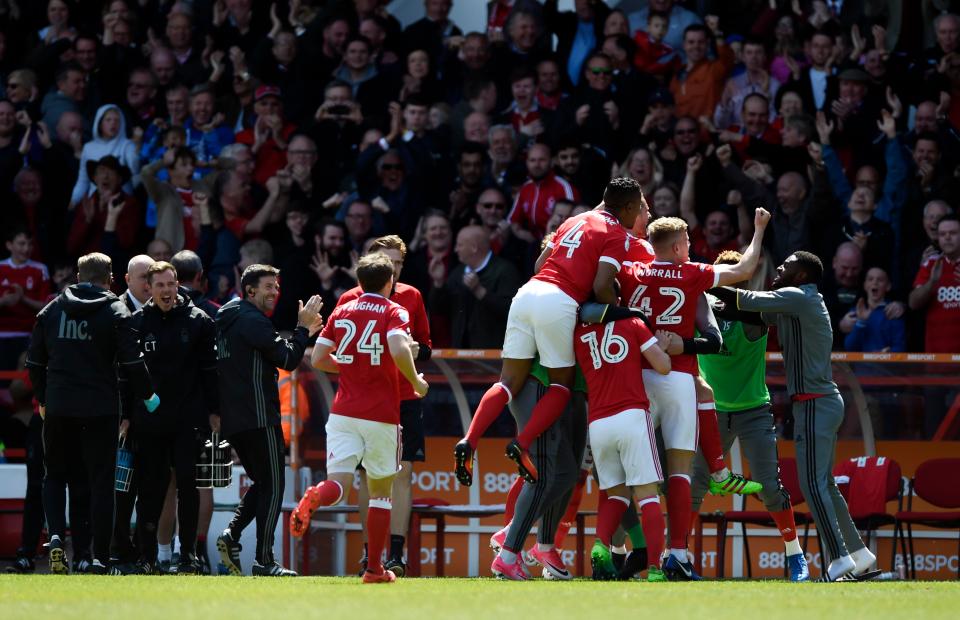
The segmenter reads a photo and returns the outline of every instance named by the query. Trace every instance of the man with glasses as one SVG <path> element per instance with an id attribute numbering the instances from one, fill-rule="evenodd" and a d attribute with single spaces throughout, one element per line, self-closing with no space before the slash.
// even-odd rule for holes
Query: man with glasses
<path id="1" fill-rule="evenodd" d="M 584 65 L 585 80 L 581 85 L 578 93 L 562 102 L 560 108 L 560 120 L 556 126 L 573 128 L 578 142 L 592 144 L 608 157 L 620 158 L 624 153 L 623 136 L 632 135 L 630 128 L 622 125 L 631 121 L 620 112 L 626 108 L 613 91 L 613 65 L 611 59 L 601 52 L 594 52 L 587 60 Z"/>
<path id="2" fill-rule="evenodd" d="M 155 77 L 148 68 L 139 68 L 132 71 L 128 80 L 125 98 L 124 111 L 128 127 L 138 127 L 145 130 L 157 115 L 156 97 L 157 93 L 157 82 Z"/>
<path id="3" fill-rule="evenodd" d="M 522 275 L 528 278 L 531 274 L 525 267 L 530 261 L 532 246 L 513 235 L 510 224 L 505 218 L 509 203 L 507 197 L 499 188 L 492 187 L 482 191 L 475 204 L 473 219 L 486 230 L 489 236 L 490 248 L 494 255 L 504 258 L 523 271 Z M 559 200 L 556 204 L 562 204 Z"/>

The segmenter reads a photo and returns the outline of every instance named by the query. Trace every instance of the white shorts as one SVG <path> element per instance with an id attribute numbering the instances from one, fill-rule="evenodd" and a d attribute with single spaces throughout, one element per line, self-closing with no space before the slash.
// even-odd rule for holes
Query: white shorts
<path id="1" fill-rule="evenodd" d="M 650 369 L 646 369 L 642 372 L 645 389 L 650 401 L 651 412 L 655 425 L 660 427 L 666 449 L 697 451 L 699 429 L 698 424 L 696 390 L 693 376 L 688 373 L 672 371 L 666 375 L 662 375 Z"/>
<path id="2" fill-rule="evenodd" d="M 653 422 L 648 413 L 641 409 L 632 409 L 592 422 L 589 426 L 589 435 L 600 488 L 605 490 L 618 485 L 636 486 L 661 482 L 663 478 L 656 446 Z"/>
<path id="3" fill-rule="evenodd" d="M 372 479 L 382 479 L 397 474 L 400 470 L 401 426 L 351 417 L 330 413 L 326 426 L 327 473 L 353 473 L 361 462 L 368 477 Z"/>
<path id="4" fill-rule="evenodd" d="M 519 289 L 510 306 L 501 357 L 511 359 L 532 359 L 539 351 L 540 363 L 546 368 L 562 368 L 575 366 L 573 335 L 579 307 L 575 300 L 552 284 L 536 280 L 530 280 Z"/>

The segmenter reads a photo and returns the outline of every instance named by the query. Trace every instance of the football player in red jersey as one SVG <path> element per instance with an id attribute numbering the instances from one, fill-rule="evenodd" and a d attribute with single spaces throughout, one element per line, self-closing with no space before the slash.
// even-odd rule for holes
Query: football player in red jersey
<path id="1" fill-rule="evenodd" d="M 410 383 L 417 396 L 423 398 L 429 387 L 416 370 L 410 344 L 408 311 L 386 298 L 394 287 L 394 264 L 385 254 L 379 252 L 362 257 L 358 264 L 357 276 L 364 293 L 357 299 L 336 307 L 319 337 L 312 353 L 312 364 L 321 370 L 340 374 L 337 392 L 326 427 L 328 479 L 308 489 L 290 519 L 290 531 L 295 536 L 301 536 L 307 530 L 312 512 L 318 507 L 337 504 L 345 498 L 353 481 L 356 467 L 363 461 L 370 498 L 366 525 L 369 548 L 368 566 L 363 576 L 363 583 L 395 582 L 395 574 L 381 565 L 381 556 L 390 524 L 392 483 L 400 468 L 400 376 Z M 389 354 L 384 356 L 383 340 L 387 341 Z"/>
<path id="2" fill-rule="evenodd" d="M 643 360 L 658 373 L 665 375 L 671 371 L 671 359 L 641 319 L 634 318 L 598 325 L 581 324 L 576 328 L 574 344 L 577 360 L 584 373 L 589 393 L 588 417 L 592 451 L 600 488 L 607 495 L 598 507 L 597 540 L 591 553 L 594 579 L 615 579 L 617 575 L 610 553 L 611 539 L 633 497 L 637 497 L 650 556 L 656 563 L 664 544 L 664 524 L 659 502 L 658 484 L 663 480 L 648 400 L 643 381 L 636 380 L 643 372 Z M 658 567 L 651 564 L 648 579 L 656 581 L 665 581 Z"/>
<path id="3" fill-rule="evenodd" d="M 408 529 L 412 502 L 412 482 L 413 462 L 425 460 L 425 443 L 422 416 L 422 401 L 406 381 L 401 380 L 400 422 L 402 430 L 401 470 L 394 480 L 393 486 L 390 534 L 390 547 L 385 567 L 400 577 L 404 576 L 403 547 Z M 381 252 L 390 258 L 394 266 L 394 287 L 388 299 L 402 306 L 409 313 L 412 351 L 415 361 L 425 361 L 430 359 L 432 349 L 429 322 L 421 293 L 417 288 L 398 281 L 408 249 L 404 241 L 395 234 L 374 239 L 368 253 Z M 358 504 L 363 527 L 369 498 L 366 492 L 365 471 L 361 469 L 361 480 Z M 361 297 L 365 291 L 358 285 L 341 295 L 336 307 Z M 365 551 L 361 564 L 365 571 L 367 561 L 366 544 Z"/>
<path id="4" fill-rule="evenodd" d="M 770 219 L 770 213 L 761 208 L 756 210 L 754 235 L 740 262 L 735 265 L 708 265 L 689 261 L 689 239 L 686 222 L 678 218 L 660 218 L 649 225 L 647 237 L 656 254 L 656 260 L 645 266 L 631 265 L 628 276 L 621 278 L 621 295 L 629 306 L 641 308 L 648 315 L 656 328 L 671 332 L 684 339 L 694 337 L 697 300 L 707 289 L 748 279 L 756 269 L 762 249 L 763 234 Z M 691 505 L 690 490 L 690 472 L 698 441 L 697 402 L 694 376 L 698 374 L 695 355 L 684 353 L 682 348 L 673 361 L 673 370 L 664 377 L 646 369 L 643 374 L 654 418 L 661 426 L 666 450 L 669 475 L 668 484 L 668 513 L 670 525 L 670 553 L 663 566 L 665 574 L 672 579 L 699 579 L 686 559 L 686 534 L 689 529 Z"/>
<path id="5" fill-rule="evenodd" d="M 521 388 L 528 377 L 534 356 L 539 352 L 541 364 L 547 368 L 551 385 L 535 407 L 527 425 L 507 447 L 507 456 L 516 462 L 521 475 L 533 483 L 538 474 L 527 452 L 529 445 L 560 416 L 568 402 L 574 373 L 573 333 L 579 305 L 592 297 L 601 303 L 616 304 L 615 277 L 625 259 L 629 244 L 626 230 L 632 227 L 641 209 L 642 192 L 638 182 L 627 178 L 615 178 L 608 183 L 602 204 L 593 210 L 567 219 L 558 230 L 554 242 L 549 244 L 537 260 L 537 272 L 518 292 L 511 303 L 502 354 L 503 362 L 500 381 L 492 386 L 482 398 L 466 436 L 455 447 L 456 474 L 461 483 L 468 486 L 472 483 L 472 460 L 479 438 Z"/>

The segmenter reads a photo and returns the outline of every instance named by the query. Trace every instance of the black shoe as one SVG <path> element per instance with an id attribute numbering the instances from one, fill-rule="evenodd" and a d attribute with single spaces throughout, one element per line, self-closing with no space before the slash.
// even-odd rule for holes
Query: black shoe
<path id="1" fill-rule="evenodd" d="M 88 558 L 83 557 L 81 558 L 74 558 L 72 566 L 72 572 L 76 574 L 85 574 L 89 573 L 90 566 L 92 565 L 92 560 Z"/>
<path id="2" fill-rule="evenodd" d="M 196 556 L 200 569 L 202 575 L 211 575 L 212 571 L 211 563 L 207 552 L 206 541 L 202 543 L 198 543 Z"/>
<path id="3" fill-rule="evenodd" d="M 242 569 L 240 563 L 240 553 L 242 549 L 241 544 L 233 539 L 230 529 L 226 528 L 217 540 L 217 548 L 220 555 L 221 561 L 231 575 L 238 576 L 242 576 Z"/>
<path id="4" fill-rule="evenodd" d="M 53 538 L 47 545 L 49 552 L 49 566 L 51 574 L 69 574 L 69 566 L 66 558 L 66 554 L 62 543 L 59 538 Z"/>
<path id="5" fill-rule="evenodd" d="M 98 560 L 94 559 L 94 561 L 90 565 L 88 569 L 87 574 L 92 575 L 102 575 L 113 574 L 109 572 L 112 570 L 103 564 Z"/>
<path id="6" fill-rule="evenodd" d="M 384 565 L 384 569 L 393 572 L 396 577 L 401 578 L 405 576 L 405 564 L 401 558 L 390 558 Z"/>
<path id="7" fill-rule="evenodd" d="M 200 563 L 197 558 L 197 557 L 191 554 L 181 554 L 180 559 L 176 567 L 176 574 L 181 575 L 197 575 L 202 574 Z"/>
<path id="8" fill-rule="evenodd" d="M 527 482 L 531 484 L 536 484 L 539 475 L 537 469 L 530 458 L 528 451 L 522 448 L 517 440 L 513 439 L 505 448 L 505 455 L 511 460 L 515 462 L 518 468 L 518 474 Z"/>
<path id="9" fill-rule="evenodd" d="M 11 574 L 29 574 L 35 572 L 35 564 L 31 559 L 24 556 L 19 556 L 12 564 L 5 569 L 5 572 Z"/>
<path id="10" fill-rule="evenodd" d="M 611 550 L 611 558 L 614 566 L 618 573 L 623 569 L 627 555 L 628 554 L 622 554 Z"/>
<path id="11" fill-rule="evenodd" d="M 172 560 L 163 560 L 157 562 L 154 568 L 155 572 L 162 575 L 175 574 L 176 572 L 177 563 Z"/>
<path id="12" fill-rule="evenodd" d="M 359 561 L 360 568 L 358 572 L 358 576 L 361 577 L 365 574 L 368 564 L 368 557 L 365 552 Z"/>
<path id="13" fill-rule="evenodd" d="M 468 487 L 472 485 L 473 475 L 473 466 L 474 450 L 466 439 L 463 439 L 456 444 L 454 449 L 455 463 L 455 474 L 459 482 L 463 485 Z"/>
<path id="14" fill-rule="evenodd" d="M 115 576 L 148 575 L 157 574 L 163 574 L 154 565 L 147 561 L 142 559 L 134 562 L 118 562 L 111 565 L 104 574 Z M 94 575 L 93 568 L 94 564 L 91 564 L 91 568 L 88 572 Z"/>
<path id="15" fill-rule="evenodd" d="M 648 558 L 647 548 L 638 548 L 630 551 L 623 565 L 620 569 L 620 580 L 631 580 L 639 573 L 648 568 L 647 562 Z"/>
<path id="16" fill-rule="evenodd" d="M 292 577 L 297 577 L 298 575 L 295 571 L 285 568 L 273 559 L 264 565 L 259 564 L 255 561 L 252 567 L 252 575 L 255 576 Z"/>

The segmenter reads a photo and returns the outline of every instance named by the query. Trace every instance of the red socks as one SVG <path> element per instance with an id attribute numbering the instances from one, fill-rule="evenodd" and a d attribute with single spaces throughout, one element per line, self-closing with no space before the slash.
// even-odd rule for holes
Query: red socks
<path id="1" fill-rule="evenodd" d="M 648 551 L 648 563 L 652 565 L 659 565 L 660 559 L 665 543 L 665 522 L 658 496 L 654 496 L 639 500 L 638 505 L 641 513 L 642 525 Z"/>
<path id="2" fill-rule="evenodd" d="M 769 512 L 775 522 L 782 536 L 784 542 L 789 542 L 797 538 L 797 534 L 793 509 L 789 508 L 775 512 Z"/>
<path id="3" fill-rule="evenodd" d="M 667 500 L 670 537 L 670 549 L 687 549 L 687 536 L 690 524 L 691 500 L 690 477 L 684 474 L 669 475 L 667 486 Z"/>
<path id="4" fill-rule="evenodd" d="M 508 492 L 505 505 L 505 513 L 504 522 L 507 526 L 512 520 L 515 512 L 515 508 L 518 497 L 522 489 L 524 481 L 523 478 L 518 476 L 514 480 Z"/>
<path id="5" fill-rule="evenodd" d="M 368 571 L 378 574 L 383 572 L 382 559 L 382 553 L 385 546 L 390 527 L 392 503 L 391 498 L 370 498 L 367 516 L 368 562 Z"/>
<path id="6" fill-rule="evenodd" d="M 537 403 L 533 409 L 530 419 L 524 428 L 518 435 L 517 439 L 519 444 L 524 450 L 528 450 L 533 441 L 544 432 L 561 416 L 571 397 L 571 392 L 569 388 L 558 384 L 551 384 L 544 395 Z"/>
<path id="7" fill-rule="evenodd" d="M 506 386 L 498 382 L 489 388 L 481 399 L 465 437 L 475 451 L 480 438 L 513 398 Z"/>
<path id="8" fill-rule="evenodd" d="M 562 549 L 566 537 L 570 529 L 574 525 L 582 501 L 587 478 L 589 472 L 585 470 L 581 470 L 576 484 L 572 492 L 567 508 L 559 524 L 555 535 L 554 546 L 558 549 Z"/>
<path id="9" fill-rule="evenodd" d="M 310 496 L 311 508 L 315 509 L 320 506 L 331 506 L 336 504 L 342 499 L 343 493 L 343 489 L 339 483 L 333 480 L 326 480 L 319 483 L 307 491 L 305 495 Z"/>
<path id="10" fill-rule="evenodd" d="M 698 403 L 697 412 L 700 436 L 699 441 L 701 450 L 705 458 L 710 473 L 715 473 L 725 468 L 724 456 L 719 431 L 715 403 L 711 401 Z"/>
<path id="11" fill-rule="evenodd" d="M 630 503 L 630 499 L 618 496 L 611 496 L 603 500 L 598 510 L 596 534 L 598 539 L 605 545 L 609 547 L 614 533 L 619 525 L 623 515 Z"/>

